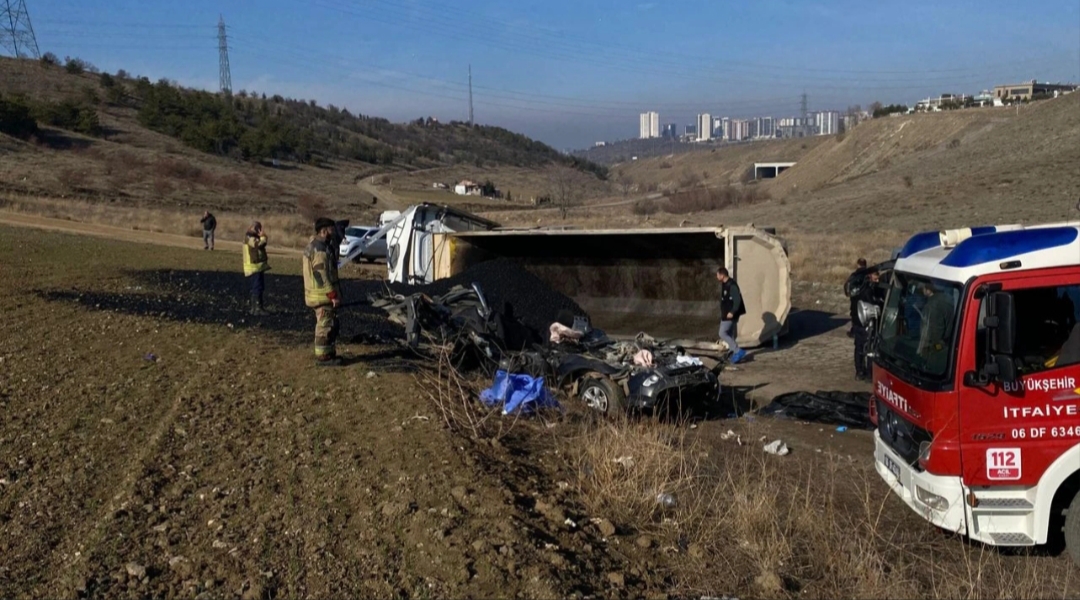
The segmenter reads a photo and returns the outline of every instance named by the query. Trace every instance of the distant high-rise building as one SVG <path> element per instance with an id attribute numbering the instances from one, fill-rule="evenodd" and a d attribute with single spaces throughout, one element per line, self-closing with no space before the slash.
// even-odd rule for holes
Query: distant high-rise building
<path id="1" fill-rule="evenodd" d="M 815 127 L 817 135 L 834 135 L 839 133 L 839 128 L 840 114 L 836 111 L 823 111 L 815 115 Z"/>
<path id="2" fill-rule="evenodd" d="M 640 113 L 640 121 L 639 138 L 644 139 L 655 138 L 659 137 L 659 117 L 658 113 L 654 111 Z"/>
<path id="3" fill-rule="evenodd" d="M 696 139 L 697 135 L 697 131 L 696 124 L 687 124 L 684 129 L 684 136 L 691 138 Z"/>
<path id="4" fill-rule="evenodd" d="M 759 117 L 757 120 L 757 128 L 756 137 L 763 138 L 771 138 L 775 136 L 775 129 L 773 117 Z"/>
<path id="5" fill-rule="evenodd" d="M 732 119 L 729 124 L 729 133 L 728 140 L 731 141 L 736 142 L 744 140 L 750 137 L 750 132 L 749 121 L 744 119 Z"/>
<path id="6" fill-rule="evenodd" d="M 721 120 L 721 124 L 720 133 L 719 137 L 723 140 L 730 141 L 730 125 L 731 119 L 727 117 L 723 117 Z"/>
<path id="7" fill-rule="evenodd" d="M 699 141 L 705 141 L 711 139 L 712 125 L 712 121 L 711 116 L 707 113 L 697 115 L 696 127 L 697 139 Z"/>
<path id="8" fill-rule="evenodd" d="M 662 137 L 667 138 L 678 138 L 678 127 L 677 123 L 664 124 L 662 132 Z"/>
<path id="9" fill-rule="evenodd" d="M 723 138 L 722 131 L 722 117 L 712 117 L 712 121 L 711 128 L 713 138 Z"/>

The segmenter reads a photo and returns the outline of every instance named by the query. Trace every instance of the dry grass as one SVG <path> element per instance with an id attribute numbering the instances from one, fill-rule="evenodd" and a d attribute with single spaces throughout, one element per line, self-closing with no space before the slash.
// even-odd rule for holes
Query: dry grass
<path id="1" fill-rule="evenodd" d="M 1002 597 L 1027 598 L 1068 596 L 1070 581 L 1047 567 L 1052 558 L 1014 557 L 977 545 L 967 546 L 956 537 L 945 537 L 921 521 L 887 491 L 871 470 L 845 459 L 817 457 L 775 457 L 762 453 L 760 443 L 718 448 L 688 440 L 685 428 L 648 421 L 599 424 L 564 442 L 566 450 L 578 464 L 580 495 L 593 514 L 609 518 L 623 533 L 638 532 L 655 537 L 664 552 L 680 555 L 671 562 L 675 593 L 686 595 L 750 594 L 756 597 L 955 598 Z M 660 493 L 674 495 L 676 507 L 664 510 L 655 498 Z"/>
<path id="2" fill-rule="evenodd" d="M 699 187 L 676 192 L 670 195 L 663 206 L 663 211 L 675 214 L 687 214 L 714 211 L 762 202 L 769 199 L 768 194 L 760 192 L 756 187 L 737 187 L 726 185 L 719 187 L 709 188 Z"/>
<path id="3" fill-rule="evenodd" d="M 787 241 L 793 279 L 830 284 L 842 284 L 854 269 L 857 258 L 866 258 L 869 265 L 890 259 L 892 249 L 899 247 L 910 237 L 910 232 L 884 231 L 859 231 L 841 235 L 799 232 L 778 232 Z"/>
<path id="4" fill-rule="evenodd" d="M 776 457 L 763 453 L 753 423 L 743 431 L 744 443 L 692 439 L 686 426 L 651 420 L 575 419 L 566 421 L 574 434 L 559 435 L 543 427 L 527 426 L 518 430 L 535 444 L 557 450 L 576 477 L 576 496 L 595 523 L 610 521 L 617 530 L 610 544 L 658 545 L 651 555 L 625 551 L 626 570 L 649 569 L 651 574 L 668 582 L 667 594 L 689 597 L 730 595 L 778 598 L 973 598 L 996 597 L 1025 598 L 1068 597 L 1076 592 L 1074 580 L 1055 557 L 1012 555 L 940 533 L 904 506 L 862 461 L 826 455 Z M 434 371 L 420 377 L 447 428 L 474 440 L 502 437 L 520 421 L 503 417 L 474 400 L 480 383 L 457 374 L 447 352 L 440 354 Z M 661 493 L 675 498 L 671 505 L 657 501 Z"/>
<path id="5" fill-rule="evenodd" d="M 201 226 L 199 222 L 203 211 L 184 211 L 172 209 L 138 208 L 75 200 L 61 200 L 10 195 L 0 196 L 0 209 L 26 214 L 66 220 L 146 231 L 201 237 Z M 311 223 L 297 214 L 247 214 L 232 212 L 214 212 L 218 222 L 216 240 L 242 241 L 245 233 L 252 220 L 257 219 L 263 223 L 273 245 L 290 248 L 303 248 L 311 238 Z M 154 185 L 171 186 L 169 180 L 159 177 L 154 179 Z"/>

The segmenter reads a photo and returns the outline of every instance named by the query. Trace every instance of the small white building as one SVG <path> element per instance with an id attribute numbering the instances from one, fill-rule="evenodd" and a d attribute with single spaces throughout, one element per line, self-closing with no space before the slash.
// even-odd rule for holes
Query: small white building
<path id="1" fill-rule="evenodd" d="M 467 180 L 463 180 L 455 185 L 454 191 L 458 195 L 481 195 L 481 186 L 473 181 Z"/>

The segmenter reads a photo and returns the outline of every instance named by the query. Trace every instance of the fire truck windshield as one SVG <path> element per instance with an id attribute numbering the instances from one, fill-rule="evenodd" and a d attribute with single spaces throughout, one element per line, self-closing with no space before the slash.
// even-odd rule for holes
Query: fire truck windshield
<path id="1" fill-rule="evenodd" d="M 921 379 L 939 382 L 947 380 L 950 359 L 955 346 L 956 322 L 961 289 L 960 284 L 893 271 L 891 286 L 882 315 L 877 350 L 878 357 L 889 368 Z"/>

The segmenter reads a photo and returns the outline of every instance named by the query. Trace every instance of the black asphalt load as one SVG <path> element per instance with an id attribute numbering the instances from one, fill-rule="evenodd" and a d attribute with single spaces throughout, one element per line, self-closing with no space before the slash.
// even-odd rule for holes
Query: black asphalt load
<path id="1" fill-rule="evenodd" d="M 440 296 L 459 286 L 468 287 L 474 283 L 478 284 L 492 309 L 500 312 L 506 319 L 516 321 L 522 324 L 541 340 L 546 340 L 549 328 L 561 311 L 567 311 L 576 316 L 588 316 L 586 312 L 572 299 L 554 290 L 541 280 L 522 267 L 509 260 L 499 259 L 480 263 L 452 277 L 421 286 L 391 285 L 391 289 L 396 293 L 403 294 L 423 293 L 429 296 Z"/>

